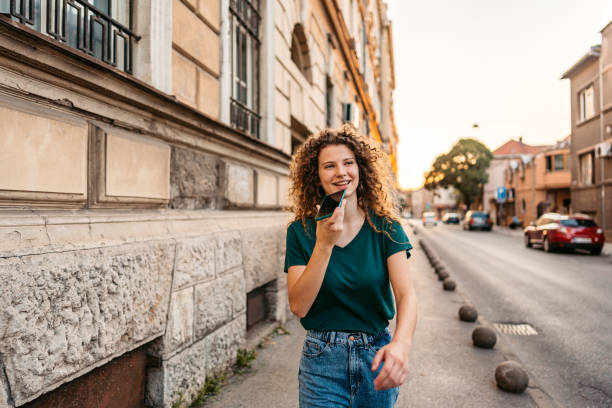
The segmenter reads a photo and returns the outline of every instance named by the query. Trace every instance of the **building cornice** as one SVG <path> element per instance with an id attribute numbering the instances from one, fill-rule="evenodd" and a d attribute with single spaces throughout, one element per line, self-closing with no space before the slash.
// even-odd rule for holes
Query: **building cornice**
<path id="1" fill-rule="evenodd" d="M 378 130 L 378 123 L 376 119 L 376 114 L 371 99 L 365 89 L 365 82 L 359 70 L 359 66 L 357 56 L 354 49 L 349 46 L 348 40 L 350 37 L 348 30 L 336 0 L 322 0 L 326 12 L 330 21 L 339 43 L 339 47 L 352 78 L 355 88 L 369 119 L 371 124 L 370 128 L 371 134 L 375 140 L 381 142 L 382 140 Z M 360 4 L 360 9 L 364 6 Z"/>
<path id="2" fill-rule="evenodd" d="M 601 45 L 597 45 L 591 47 L 589 51 L 564 73 L 560 79 L 571 79 L 577 71 L 581 69 L 590 62 L 598 59 L 600 55 L 601 49 Z"/>

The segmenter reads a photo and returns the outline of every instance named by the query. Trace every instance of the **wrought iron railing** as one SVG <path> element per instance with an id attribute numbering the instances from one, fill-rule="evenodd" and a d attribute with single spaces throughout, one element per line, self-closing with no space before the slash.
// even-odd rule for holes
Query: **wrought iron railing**
<path id="1" fill-rule="evenodd" d="M 255 138 L 259 138 L 259 125 L 261 117 L 257 113 L 235 99 L 231 97 L 231 110 L 230 108 L 231 123 L 237 128 L 246 132 Z"/>
<path id="2" fill-rule="evenodd" d="M 255 38 L 258 42 L 259 24 L 261 18 L 258 12 L 258 0 L 230 0 L 230 10 L 240 21 L 245 27 Z"/>
<path id="3" fill-rule="evenodd" d="M 133 0 L 124 0 L 118 3 L 124 6 L 123 23 L 112 17 L 111 1 L 106 2 L 106 10 L 101 10 L 86 0 L 0 0 L 0 12 L 7 13 L 15 20 L 85 53 L 92 56 L 128 73 L 133 73 L 133 53 L 134 43 L 140 38 L 132 31 L 133 11 Z M 8 8 L 6 2 L 10 3 Z"/>

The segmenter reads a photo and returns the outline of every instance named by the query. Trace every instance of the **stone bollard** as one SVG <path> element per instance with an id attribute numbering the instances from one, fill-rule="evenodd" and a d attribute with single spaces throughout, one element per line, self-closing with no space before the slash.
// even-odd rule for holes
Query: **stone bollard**
<path id="1" fill-rule="evenodd" d="M 441 271 L 439 272 L 438 273 L 438 279 L 441 281 L 450 277 L 450 275 L 445 271 Z"/>
<path id="2" fill-rule="evenodd" d="M 470 322 L 474 322 L 477 320 L 478 314 L 477 310 L 473 307 L 468 305 L 463 305 L 459 310 L 459 317 L 461 321 Z"/>
<path id="3" fill-rule="evenodd" d="M 487 327 L 481 326 L 474 329 L 472 333 L 472 338 L 474 346 L 481 348 L 490 349 L 494 347 L 496 343 L 496 335 L 494 331 Z"/>
<path id="4" fill-rule="evenodd" d="M 529 378 L 526 372 L 518 363 L 511 361 L 506 361 L 497 366 L 495 373 L 495 377 L 498 387 L 503 390 L 514 393 L 522 393 L 527 387 L 529 383 Z"/>
<path id="5" fill-rule="evenodd" d="M 456 289 L 456 285 L 455 281 L 450 278 L 446 278 L 443 282 L 443 289 L 447 291 L 453 291 Z"/>

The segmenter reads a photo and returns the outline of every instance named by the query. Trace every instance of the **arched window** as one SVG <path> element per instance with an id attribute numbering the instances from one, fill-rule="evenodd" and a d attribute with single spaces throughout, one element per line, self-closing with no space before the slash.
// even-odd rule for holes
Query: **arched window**
<path id="1" fill-rule="evenodd" d="M 300 70 L 309 83 L 312 83 L 312 78 L 310 56 L 306 37 L 303 25 L 299 23 L 294 26 L 292 35 L 291 52 L 291 56 L 292 60 Z"/>

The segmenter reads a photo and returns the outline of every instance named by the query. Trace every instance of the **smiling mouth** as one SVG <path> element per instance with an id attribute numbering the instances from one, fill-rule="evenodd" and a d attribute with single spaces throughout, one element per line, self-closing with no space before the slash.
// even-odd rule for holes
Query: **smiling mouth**
<path id="1" fill-rule="evenodd" d="M 346 187 L 350 184 L 351 180 L 344 180 L 344 181 L 332 183 L 333 185 L 341 188 Z"/>

